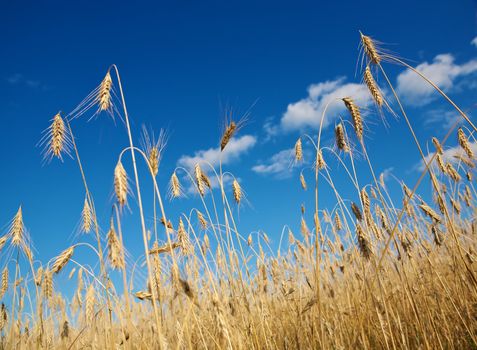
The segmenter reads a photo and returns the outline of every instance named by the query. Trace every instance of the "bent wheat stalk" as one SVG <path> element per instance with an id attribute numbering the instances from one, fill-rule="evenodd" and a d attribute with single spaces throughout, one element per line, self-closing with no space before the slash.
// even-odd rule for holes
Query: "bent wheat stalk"
<path id="1" fill-rule="evenodd" d="M 453 108 L 457 110 L 457 111 L 468 124 L 472 127 L 474 131 L 477 131 L 477 127 L 474 125 L 470 119 L 446 94 L 434 83 L 422 73 L 417 70 L 416 69 L 400 59 L 390 55 L 384 56 L 385 57 L 398 63 L 404 66 L 420 76 L 421 78 L 429 84 L 440 94 L 446 99 L 448 103 L 450 103 Z"/>
<path id="2" fill-rule="evenodd" d="M 135 151 L 134 146 L 126 103 L 124 93 L 118 68 L 113 63 L 112 68 L 114 69 L 118 82 L 126 126 L 126 127 L 130 145 L 130 149 L 133 166 L 136 188 L 137 199 L 139 208 L 143 240 L 146 260 L 148 271 L 148 277 L 150 285 L 153 286 L 153 278 L 152 267 L 148 251 L 148 243 L 144 215 L 140 186 L 136 162 Z M 152 305 L 153 303 L 154 314 L 158 333 L 161 334 L 161 326 L 157 302 L 154 288 L 152 288 L 153 298 Z M 164 219 L 165 215 L 163 215 Z"/>

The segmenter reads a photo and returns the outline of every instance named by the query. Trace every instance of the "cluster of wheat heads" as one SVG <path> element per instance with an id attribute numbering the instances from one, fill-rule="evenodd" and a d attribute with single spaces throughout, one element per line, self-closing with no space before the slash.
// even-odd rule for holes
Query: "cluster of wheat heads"
<path id="1" fill-rule="evenodd" d="M 166 214 L 166 204 L 157 180 L 166 139 L 162 131 L 157 139 L 146 133 L 141 148 L 134 143 L 120 75 L 116 66 L 111 66 L 101 83 L 68 115 L 56 114 L 42 139 L 47 160 L 69 154 L 76 161 L 83 180 L 84 202 L 81 217 L 81 231 L 94 237 L 93 245 L 81 238 L 44 265 L 33 258 L 31 241 L 24 225 L 22 207 L 17 212 L 0 241 L 0 247 L 5 265 L 1 274 L 0 343 L 2 348 L 115 349 L 293 349 L 297 348 L 318 349 L 370 348 L 402 349 L 475 348 L 477 344 L 477 290 L 475 241 L 477 237 L 477 224 L 473 219 L 476 192 L 473 183 L 475 127 L 469 117 L 426 77 L 394 56 L 386 53 L 372 38 L 361 34 L 363 79 L 379 113 L 401 116 L 405 121 L 425 169 L 412 189 L 402 183 L 402 198 L 388 192 L 383 176 L 377 176 L 365 145 L 366 131 L 362 111 L 350 95 L 329 102 L 342 103 L 349 113 L 334 124 L 334 144 L 323 144 L 322 131 L 328 105 L 324 110 L 317 137 L 304 136 L 295 143 L 295 161 L 300 164 L 309 153 L 304 147 L 313 147 L 313 167 L 303 167 L 299 180 L 304 191 L 314 191 L 313 226 L 308 226 L 303 205 L 299 235 L 284 227 L 277 252 L 272 251 L 266 233 L 242 234 L 234 216 L 245 195 L 240 183 L 233 175 L 207 163 L 197 163 L 193 169 L 176 168 L 170 179 L 168 194 L 173 199 L 195 190 L 198 205 L 189 211 L 173 218 Z M 98 218 L 72 127 L 85 115 L 107 113 L 123 120 L 129 144 L 119 155 L 113 173 L 115 198 L 110 218 Z M 452 125 L 444 139 L 417 140 L 410 120 L 383 67 L 383 63 L 396 63 L 412 70 L 439 92 L 465 120 L 464 126 Z M 132 195 L 137 203 L 145 254 L 132 261 L 123 243 L 122 219 L 132 211 L 123 210 Z M 243 120 L 228 120 L 218 147 L 222 153 L 243 124 Z M 70 267 L 69 278 L 75 290 L 71 298 L 65 298 L 55 281 L 57 274 L 66 274 L 66 266 Z M 341 193 L 332 164 L 336 164 L 356 193 Z M 326 187 L 333 195 L 336 204 L 328 209 L 320 206 L 319 195 Z M 453 134 L 462 151 L 452 158 L 447 156 L 445 143 Z M 434 202 L 415 192 L 424 179 L 430 179 Z M 146 164 L 153 185 L 139 183 L 138 162 Z M 90 250 L 97 258 L 96 262 L 74 260 L 75 250 Z M 372 183 L 361 184 L 355 163 L 364 162 Z M 143 203 L 141 188 L 153 192 L 153 203 Z M 427 155 L 422 148 L 422 141 L 433 144 L 434 151 Z M 153 228 L 146 224 L 145 215 L 153 216 Z M 379 74 L 386 83 L 385 89 L 377 84 Z M 131 162 L 123 163 L 123 157 L 130 157 Z M 116 286 L 111 277 L 118 275 Z"/>

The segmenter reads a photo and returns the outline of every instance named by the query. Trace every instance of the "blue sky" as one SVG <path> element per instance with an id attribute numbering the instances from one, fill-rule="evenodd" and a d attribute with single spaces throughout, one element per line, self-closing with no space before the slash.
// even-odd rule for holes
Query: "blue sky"
<path id="1" fill-rule="evenodd" d="M 127 5 L 123 2 L 2 2 L 0 13 L 0 36 L 2 44 L 2 64 L 0 70 L 0 114 L 3 120 L 0 141 L 0 225 L 7 225 L 21 203 L 39 260 L 46 261 L 75 240 L 84 198 L 80 175 L 72 158 L 44 164 L 37 143 L 53 115 L 60 110 L 69 112 L 100 82 L 110 64 L 117 63 L 121 72 L 135 137 L 139 138 L 142 123 L 155 130 L 166 128 L 170 136 L 159 174 L 161 188 L 166 191 L 168 179 L 177 165 L 187 166 L 204 157 L 214 162 L 223 123 L 223 112 L 229 105 L 237 118 L 251 107 L 249 121 L 233 141 L 226 156 L 226 168 L 239 179 L 247 195 L 247 203 L 240 208 L 239 225 L 243 235 L 261 228 L 277 243 L 284 225 L 299 227 L 300 203 L 312 204 L 312 194 L 300 191 L 297 167 L 292 168 L 291 148 L 301 133 L 316 134 L 321 108 L 330 96 L 352 95 L 366 109 L 366 140 L 376 172 L 392 173 L 412 185 L 418 175 L 419 158 L 403 122 L 387 115 L 388 129 L 383 126 L 356 71 L 360 30 L 382 41 L 385 47 L 426 72 L 471 115 L 475 115 L 477 58 L 476 1 L 370 1 L 364 2 L 272 1 L 209 1 L 141 2 Z M 88 123 L 86 118 L 75 121 L 73 125 L 102 226 L 106 231 L 113 200 L 112 176 L 118 154 L 128 143 L 122 122 L 102 115 Z M 385 68 L 403 99 L 423 145 L 429 143 L 431 135 L 442 137 L 455 115 L 436 95 L 402 68 L 387 64 Z M 142 246 L 136 206 L 133 199 L 125 224 L 126 244 L 133 254 L 139 254 Z M 188 211 L 198 203 L 191 197 L 167 204 L 169 214 L 175 222 L 181 211 Z M 344 110 L 333 108 L 325 121 L 324 143 L 332 146 L 332 126 Z M 334 168 L 339 187 L 352 199 L 356 197 L 340 168 Z M 323 206 L 335 204 L 325 189 L 322 198 Z M 371 180 L 364 167 L 361 178 L 363 185 Z M 150 227 L 151 210 L 146 213 Z M 456 145 L 455 138 L 451 138 L 450 146 Z M 394 180 L 388 175 L 391 188 Z"/>

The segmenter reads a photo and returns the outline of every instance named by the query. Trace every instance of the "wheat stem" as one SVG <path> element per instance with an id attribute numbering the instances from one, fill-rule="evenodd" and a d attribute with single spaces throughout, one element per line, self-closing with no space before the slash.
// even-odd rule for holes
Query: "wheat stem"
<path id="1" fill-rule="evenodd" d="M 115 72 L 119 87 L 126 126 L 128 136 L 131 149 L 130 148 L 133 166 L 136 188 L 137 199 L 139 208 L 143 240 L 147 266 L 149 283 L 153 286 L 152 269 L 148 251 L 148 243 L 142 202 L 140 186 L 136 162 L 135 153 L 127 108 L 119 71 L 116 65 L 111 65 Z M 157 333 L 161 334 L 161 326 L 155 292 L 153 288 L 153 301 L 152 301 L 157 329 Z M 165 215 L 162 216 L 166 219 Z"/>

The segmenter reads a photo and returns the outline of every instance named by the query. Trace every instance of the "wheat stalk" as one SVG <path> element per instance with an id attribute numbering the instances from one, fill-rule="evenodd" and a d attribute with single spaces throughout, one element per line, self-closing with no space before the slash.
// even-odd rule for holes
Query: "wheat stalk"
<path id="1" fill-rule="evenodd" d="M 85 197 L 84 206 L 83 205 L 82 216 L 82 230 L 84 233 L 88 233 L 91 231 L 92 225 L 92 211 L 88 201 L 87 197 Z"/>
<path id="2" fill-rule="evenodd" d="M 234 179 L 232 183 L 233 195 L 235 200 L 237 204 L 240 204 L 240 202 L 242 198 L 243 193 L 240 185 L 236 179 Z"/>
<path id="3" fill-rule="evenodd" d="M 67 320 L 66 319 L 63 323 L 62 331 L 60 335 L 62 340 L 69 337 L 69 324 Z"/>
<path id="4" fill-rule="evenodd" d="M 173 226 L 171 221 L 169 221 L 171 220 L 167 221 L 167 228 L 171 230 L 173 230 Z M 165 226 L 166 226 L 166 222 L 163 216 L 160 220 L 161 224 Z"/>
<path id="5" fill-rule="evenodd" d="M 157 175 L 159 167 L 159 151 L 157 147 L 155 146 L 153 147 L 152 147 L 148 153 L 148 157 L 149 165 L 151 169 L 151 173 L 155 176 Z"/>
<path id="6" fill-rule="evenodd" d="M 460 215 L 461 211 L 461 204 L 460 206 L 459 202 L 452 198 L 450 198 L 450 202 L 455 212 L 459 215 Z"/>
<path id="7" fill-rule="evenodd" d="M 201 174 L 201 178 L 203 183 L 207 188 L 211 189 L 212 187 L 210 180 L 206 174 L 207 173 L 203 172 Z"/>
<path id="8" fill-rule="evenodd" d="M 356 232 L 358 243 L 359 248 L 362 255 L 367 259 L 369 259 L 372 255 L 373 254 L 370 242 L 362 227 L 358 224 L 356 227 Z"/>
<path id="9" fill-rule="evenodd" d="M 371 209 L 370 204 L 370 200 L 365 188 L 362 188 L 361 192 L 360 193 L 361 200 L 363 205 L 363 209 L 366 219 L 368 222 L 369 224 L 372 220 Z"/>
<path id="10" fill-rule="evenodd" d="M 0 317 L 0 331 L 4 329 L 8 322 L 8 316 L 5 305 L 4 303 L 1 304 Z"/>
<path id="11" fill-rule="evenodd" d="M 195 166 L 194 171 L 197 188 L 200 195 L 203 196 L 205 195 L 205 191 L 204 176 L 201 168 L 199 164 L 197 163 Z"/>
<path id="12" fill-rule="evenodd" d="M 315 167 L 318 169 L 322 169 L 326 167 L 326 164 L 323 157 L 322 152 L 323 151 L 319 150 L 316 155 Z"/>
<path id="13" fill-rule="evenodd" d="M 469 158 L 472 159 L 474 158 L 474 155 L 467 137 L 464 132 L 462 128 L 459 128 L 458 131 L 458 141 L 463 150 L 464 150 Z"/>
<path id="14" fill-rule="evenodd" d="M 305 178 L 303 174 L 304 173 L 300 173 L 300 181 L 302 189 L 306 191 L 307 190 L 307 186 Z"/>
<path id="15" fill-rule="evenodd" d="M 53 118 L 52 124 L 48 129 L 49 138 L 48 147 L 45 154 L 50 154 L 62 160 L 62 153 L 70 153 L 71 142 L 69 134 L 65 126 L 65 123 L 59 112 Z"/>
<path id="16" fill-rule="evenodd" d="M 48 270 L 45 270 L 43 274 L 43 290 L 44 296 L 47 300 L 51 300 L 51 299 L 53 296 L 53 289 L 52 272 Z"/>
<path id="17" fill-rule="evenodd" d="M 447 168 L 445 167 L 443 159 L 441 154 L 437 153 L 436 156 L 436 162 L 439 169 L 442 173 L 443 174 L 447 174 Z"/>
<path id="18" fill-rule="evenodd" d="M 115 229 L 112 217 L 110 223 L 110 228 L 107 235 L 108 243 L 108 256 L 112 269 L 124 269 L 124 262 L 122 252 L 122 248 Z"/>
<path id="19" fill-rule="evenodd" d="M 382 228 L 386 230 L 389 230 L 389 224 L 386 216 L 384 212 L 379 205 L 376 205 L 376 207 L 375 211 L 376 211 L 378 216 L 380 219 Z"/>
<path id="20" fill-rule="evenodd" d="M 99 111 L 104 111 L 111 110 L 112 108 L 111 95 L 112 83 L 112 79 L 109 71 L 108 71 L 102 81 L 100 85 L 99 92 L 97 98 L 97 99 L 99 106 Z"/>
<path id="21" fill-rule="evenodd" d="M 361 42 L 363 46 L 364 50 L 365 53 L 370 61 L 374 64 L 379 64 L 381 60 L 381 58 L 376 48 L 376 46 L 373 40 L 368 36 L 361 34 Z"/>
<path id="22" fill-rule="evenodd" d="M 438 246 L 442 245 L 444 238 L 442 234 L 435 225 L 431 225 L 431 232 L 433 235 L 434 241 L 437 246 Z"/>
<path id="23" fill-rule="evenodd" d="M 178 248 L 176 247 L 180 247 L 180 244 L 177 242 L 172 242 L 170 245 L 168 244 L 159 247 L 159 246 L 154 247 L 149 250 L 149 254 L 153 255 L 155 254 L 159 254 L 171 252 L 172 250 Z"/>
<path id="24" fill-rule="evenodd" d="M 43 268 L 41 265 L 37 270 L 36 274 L 35 275 L 35 281 L 34 281 L 37 286 L 41 286 L 42 280 L 43 280 L 43 276 L 44 272 L 43 273 Z"/>
<path id="25" fill-rule="evenodd" d="M 198 220 L 203 230 L 206 230 L 208 226 L 208 223 L 203 214 L 198 210 L 196 210 Z"/>
<path id="26" fill-rule="evenodd" d="M 180 217 L 177 232 L 177 239 L 182 251 L 185 255 L 189 255 L 193 254 L 194 250 L 194 248 L 189 239 L 189 237 L 185 229 L 184 223 Z"/>
<path id="27" fill-rule="evenodd" d="M 336 211 L 335 214 L 334 219 L 335 227 L 336 231 L 341 231 L 342 227 L 343 228 L 342 224 L 338 211 Z"/>
<path id="28" fill-rule="evenodd" d="M 135 296 L 140 300 L 152 300 L 152 293 L 144 291 L 139 291 L 135 293 Z"/>
<path id="29" fill-rule="evenodd" d="M 95 313 L 96 296 L 96 292 L 92 284 L 91 283 L 88 287 L 86 294 L 85 309 L 85 316 L 87 321 L 92 321 L 94 317 Z"/>
<path id="30" fill-rule="evenodd" d="M 303 160 L 303 156 L 302 141 L 299 137 L 295 144 L 295 160 L 298 162 Z"/>
<path id="31" fill-rule="evenodd" d="M 80 293 L 82 291 L 84 286 L 83 275 L 83 268 L 80 268 L 78 272 L 77 279 L 77 289 Z"/>
<path id="32" fill-rule="evenodd" d="M 309 228 L 308 227 L 304 218 L 302 216 L 300 226 L 300 230 L 302 234 L 305 238 L 309 236 L 310 232 Z"/>
<path id="33" fill-rule="evenodd" d="M 68 263 L 72 256 L 74 252 L 74 246 L 72 246 L 67 249 L 63 251 L 60 255 L 56 257 L 52 267 L 51 270 L 54 273 L 59 273 L 67 263 Z"/>
<path id="34" fill-rule="evenodd" d="M 14 218 L 10 227 L 9 236 L 10 234 L 12 245 L 17 246 L 25 246 L 24 228 L 22 212 L 22 207 L 20 206 Z"/>
<path id="35" fill-rule="evenodd" d="M 233 136 L 237 128 L 236 122 L 232 121 L 230 123 L 225 130 L 225 131 L 221 139 L 220 146 L 222 152 Z"/>
<path id="36" fill-rule="evenodd" d="M 359 140 L 362 140 L 363 134 L 363 124 L 359 107 L 358 107 L 350 97 L 346 97 L 342 99 L 346 107 L 350 113 L 352 117 L 355 132 Z"/>
<path id="37" fill-rule="evenodd" d="M 340 122 L 335 128 L 335 134 L 336 144 L 338 148 L 339 149 L 345 152 L 349 152 L 350 149 L 346 140 L 344 129 L 342 124 Z"/>
<path id="38" fill-rule="evenodd" d="M 0 237 L 0 251 L 2 250 L 6 243 L 8 239 L 8 235 L 3 235 L 5 236 Z"/>
<path id="39" fill-rule="evenodd" d="M 436 151 L 439 155 L 443 155 L 443 149 L 439 141 L 436 137 L 432 137 L 432 141 L 436 149 Z"/>
<path id="40" fill-rule="evenodd" d="M 9 270 L 7 269 L 9 268 L 5 267 L 2 273 L 2 278 L 0 292 L 0 299 L 3 299 L 3 297 L 8 289 Z"/>
<path id="41" fill-rule="evenodd" d="M 128 184 L 127 175 L 121 161 L 118 161 L 114 171 L 114 183 L 115 191 L 118 203 L 122 206 L 126 205 L 128 190 Z"/>
<path id="42" fill-rule="evenodd" d="M 420 204 L 419 206 L 426 216 L 427 216 L 433 220 L 438 223 L 441 222 L 441 217 L 430 207 L 426 204 Z"/>
<path id="43" fill-rule="evenodd" d="M 461 179 L 461 177 L 457 171 L 450 162 L 447 162 L 446 165 L 446 172 L 449 176 L 454 182 L 459 182 Z"/>
<path id="44" fill-rule="evenodd" d="M 358 221 L 362 221 L 363 220 L 363 216 L 360 209 L 356 203 L 352 202 L 351 204 L 351 208 L 353 213 Z"/>
<path id="45" fill-rule="evenodd" d="M 162 154 L 167 142 L 167 138 L 166 134 L 162 128 L 160 131 L 159 136 L 156 141 L 153 132 L 151 137 L 145 126 L 143 126 L 143 132 L 142 141 L 145 151 L 150 169 L 152 176 L 156 177 L 158 173 Z"/>
<path id="46" fill-rule="evenodd" d="M 210 247 L 210 241 L 208 236 L 207 233 L 204 233 L 204 235 L 202 249 L 204 255 L 206 252 Z"/>
<path id="47" fill-rule="evenodd" d="M 177 198 L 180 197 L 182 192 L 180 183 L 177 175 L 176 172 L 173 172 L 170 182 L 170 192 L 173 198 Z"/>
<path id="48" fill-rule="evenodd" d="M 370 93 L 378 107 L 382 107 L 383 103 L 383 98 L 380 90 L 373 76 L 369 67 L 368 65 L 365 69 L 364 78 L 364 80 L 370 92 Z"/>

